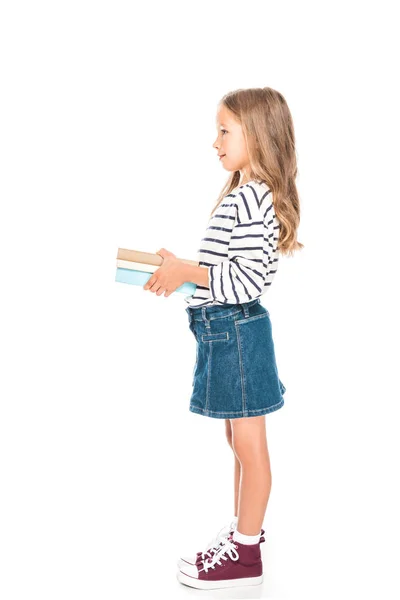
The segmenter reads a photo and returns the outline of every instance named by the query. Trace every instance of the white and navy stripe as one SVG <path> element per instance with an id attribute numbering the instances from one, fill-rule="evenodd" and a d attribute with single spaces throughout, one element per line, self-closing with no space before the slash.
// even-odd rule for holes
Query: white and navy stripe
<path id="1" fill-rule="evenodd" d="M 192 307 L 212 305 L 245 303 L 257 298 L 267 291 L 277 270 L 279 255 L 277 248 L 280 226 L 275 213 L 272 201 L 272 192 L 265 182 L 251 181 L 237 188 L 225 196 L 209 221 L 207 229 L 198 251 L 198 265 L 209 267 L 209 287 L 197 285 L 193 296 L 185 296 L 185 301 Z"/>

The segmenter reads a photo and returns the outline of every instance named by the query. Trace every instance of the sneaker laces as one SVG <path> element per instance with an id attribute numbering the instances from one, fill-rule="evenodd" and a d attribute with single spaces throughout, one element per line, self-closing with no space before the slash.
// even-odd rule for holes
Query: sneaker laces
<path id="1" fill-rule="evenodd" d="M 201 561 L 209 557 L 212 557 L 212 553 L 218 550 L 226 539 L 227 539 L 233 529 L 235 529 L 235 522 L 233 521 L 229 526 L 225 526 L 220 530 L 215 538 L 208 544 L 206 548 L 201 554 Z"/>
<path id="2" fill-rule="evenodd" d="M 239 559 L 239 555 L 236 549 L 237 547 L 235 543 L 231 537 L 224 539 L 222 546 L 214 555 L 211 559 L 207 559 L 203 561 L 203 568 L 201 569 L 207 573 L 210 568 L 215 569 L 216 564 L 220 565 L 224 564 L 220 560 L 228 561 L 228 555 L 233 561 L 237 561 Z"/>

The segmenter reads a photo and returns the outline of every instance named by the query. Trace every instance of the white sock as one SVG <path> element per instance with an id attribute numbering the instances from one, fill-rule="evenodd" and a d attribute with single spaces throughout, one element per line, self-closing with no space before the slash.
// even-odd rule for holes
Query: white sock
<path id="1" fill-rule="evenodd" d="M 246 545 L 250 545 L 259 543 L 261 532 L 261 530 L 259 534 L 252 536 L 246 535 L 239 532 L 236 528 L 233 534 L 233 540 Z"/>
<path id="2" fill-rule="evenodd" d="M 234 524 L 236 530 L 237 527 L 238 517 L 239 516 L 234 516 L 231 522 L 231 524 Z"/>

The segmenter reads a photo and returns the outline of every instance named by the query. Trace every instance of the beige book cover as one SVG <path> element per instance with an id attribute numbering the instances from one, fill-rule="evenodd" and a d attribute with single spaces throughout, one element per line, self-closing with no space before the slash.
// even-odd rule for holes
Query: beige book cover
<path id="1" fill-rule="evenodd" d="M 139 262 L 117 259 L 117 267 L 127 269 L 140 271 L 149 273 L 153 273 L 160 267 L 156 265 L 152 265 L 148 263 L 139 263 Z"/>
<path id="2" fill-rule="evenodd" d="M 117 260 L 120 260 L 132 262 L 141 263 L 145 265 L 152 265 L 157 267 L 161 266 L 163 262 L 163 258 L 159 254 L 130 249 L 118 248 Z M 187 259 L 179 258 L 179 260 L 191 265 L 195 266 L 199 266 L 198 261 Z"/>

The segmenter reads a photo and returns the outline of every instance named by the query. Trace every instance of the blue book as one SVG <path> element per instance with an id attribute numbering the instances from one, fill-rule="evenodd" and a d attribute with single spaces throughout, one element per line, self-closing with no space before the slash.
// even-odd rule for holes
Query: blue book
<path id="1" fill-rule="evenodd" d="M 128 269 L 117 267 L 115 281 L 128 284 L 141 286 L 143 287 L 153 274 L 143 271 Z M 195 292 L 196 284 L 191 282 L 186 282 L 179 287 L 174 291 L 190 295 L 191 295 Z"/>

